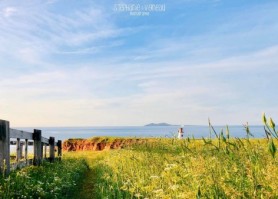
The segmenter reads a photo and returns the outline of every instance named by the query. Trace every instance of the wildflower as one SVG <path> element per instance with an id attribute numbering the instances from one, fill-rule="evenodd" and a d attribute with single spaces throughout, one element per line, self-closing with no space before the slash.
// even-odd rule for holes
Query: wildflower
<path id="1" fill-rule="evenodd" d="M 36 182 L 41 185 L 45 184 L 44 183 L 40 181 Z"/>
<path id="2" fill-rule="evenodd" d="M 160 177 L 158 176 L 150 176 L 150 179 L 158 179 Z"/>
<path id="3" fill-rule="evenodd" d="M 134 195 L 136 198 L 140 198 L 140 196 L 143 196 L 139 193 L 137 193 Z"/>
<path id="4" fill-rule="evenodd" d="M 163 189 L 160 189 L 152 191 L 157 194 L 160 193 L 164 192 L 163 191 Z"/>
<path id="5" fill-rule="evenodd" d="M 167 166 L 172 167 L 170 168 L 175 167 L 178 165 L 174 164 L 168 164 Z"/>
<path id="6" fill-rule="evenodd" d="M 179 186 L 177 185 L 173 185 L 169 188 L 174 191 L 178 189 Z"/>
<path id="7" fill-rule="evenodd" d="M 124 191 L 128 190 L 127 186 L 125 185 L 124 185 L 121 187 L 119 188 Z"/>

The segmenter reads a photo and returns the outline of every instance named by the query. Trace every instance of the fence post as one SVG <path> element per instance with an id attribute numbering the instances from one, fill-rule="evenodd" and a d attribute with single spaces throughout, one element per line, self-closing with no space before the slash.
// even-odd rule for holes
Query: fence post
<path id="1" fill-rule="evenodd" d="M 34 129 L 33 137 L 34 143 L 34 159 L 33 164 L 36 165 L 40 165 L 42 160 L 42 149 L 41 134 L 41 130 Z"/>
<path id="2" fill-rule="evenodd" d="M 16 162 L 18 163 L 21 158 L 21 150 L 20 152 L 21 147 L 20 144 L 21 146 L 20 142 L 20 138 L 17 138 L 16 145 Z"/>
<path id="3" fill-rule="evenodd" d="M 58 156 L 59 160 L 61 160 L 62 154 L 62 141 L 60 140 L 59 139 L 57 143 L 58 151 Z"/>
<path id="4" fill-rule="evenodd" d="M 4 120 L 0 120 L 0 173 L 7 175 L 9 174 L 10 170 L 10 131 L 9 122 Z"/>
<path id="5" fill-rule="evenodd" d="M 50 162 L 53 162 L 55 158 L 55 138 L 54 137 L 50 137 L 49 140 L 50 154 Z"/>
<path id="6" fill-rule="evenodd" d="M 20 142 L 20 159 L 24 158 L 23 157 L 23 150 L 24 142 Z"/>
<path id="7" fill-rule="evenodd" d="M 47 145 L 48 144 L 44 143 L 44 159 L 48 158 L 47 157 Z"/>
<path id="8" fill-rule="evenodd" d="M 28 165 L 28 139 L 25 139 L 25 153 L 24 158 L 25 156 L 26 165 Z"/>

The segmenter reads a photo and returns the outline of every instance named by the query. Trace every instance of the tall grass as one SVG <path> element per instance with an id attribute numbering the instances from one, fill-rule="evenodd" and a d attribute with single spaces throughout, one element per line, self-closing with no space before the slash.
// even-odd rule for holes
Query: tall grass
<path id="1" fill-rule="evenodd" d="M 47 198 L 51 199 L 56 198 L 72 198 L 72 194 L 78 189 L 78 186 L 83 178 L 85 173 L 87 170 L 87 166 L 85 160 L 69 159 L 63 159 L 63 161 L 59 161 L 52 163 L 44 162 L 42 166 L 32 166 L 21 169 L 21 170 L 12 172 L 7 178 L 0 177 L 0 199 L 21 198 Z"/>
<path id="2" fill-rule="evenodd" d="M 91 168 L 96 172 L 95 186 L 97 195 L 96 198 L 196 198 L 196 195 L 203 198 L 273 198 L 278 197 L 278 161 L 270 155 L 266 149 L 267 144 L 267 140 L 241 140 L 233 139 L 228 153 L 225 144 L 221 141 L 223 145 L 220 149 L 216 148 L 210 144 L 209 145 L 200 140 L 186 140 L 182 141 L 174 140 L 162 140 L 129 149 L 113 151 L 106 154 L 100 161 L 90 161 Z M 211 144 L 216 145 L 219 141 L 213 140 Z M 85 152 L 88 157 L 90 152 Z"/>
<path id="3" fill-rule="evenodd" d="M 246 138 L 238 138 L 230 136 L 229 127 L 217 133 L 209 121 L 210 134 L 207 138 L 197 139 L 188 137 L 182 140 L 172 138 L 150 139 L 146 142 L 132 145 L 128 148 L 101 152 L 90 151 L 69 152 L 65 154 L 63 161 L 52 164 L 46 163 L 39 167 L 28 167 L 13 173 L 6 179 L 0 177 L 0 198 L 95 198 L 99 199 L 104 198 L 114 199 L 119 198 L 160 198 L 164 199 L 175 198 L 278 198 L 278 163 L 277 154 L 278 134 L 274 122 L 271 118 L 267 119 L 263 116 L 266 138 L 262 139 L 253 139 L 247 122 L 245 126 Z M 90 171 L 87 170 L 87 163 L 90 167 Z M 79 186 L 82 181 L 84 186 Z"/>
<path id="4" fill-rule="evenodd" d="M 228 127 L 220 132 L 216 132 L 210 123 L 211 134 L 215 135 L 214 139 L 210 137 L 201 139 L 187 138 L 182 140 L 172 139 L 153 139 L 143 144 L 137 145 L 133 145 L 132 148 L 110 151 L 103 154 L 97 153 L 97 162 L 94 158 L 96 156 L 96 152 L 88 152 L 70 153 L 68 156 L 89 157 L 88 162 L 94 175 L 92 179 L 94 186 L 91 194 L 91 198 L 200 198 L 278 198 L 278 160 L 276 156 L 276 146 L 278 142 L 276 135 L 275 125 L 272 120 L 266 121 L 265 128 L 268 136 L 264 139 L 253 139 L 248 124 L 245 125 L 246 133 L 246 138 L 233 138 L 229 131 Z M 87 189 L 87 194 L 91 192 Z"/>

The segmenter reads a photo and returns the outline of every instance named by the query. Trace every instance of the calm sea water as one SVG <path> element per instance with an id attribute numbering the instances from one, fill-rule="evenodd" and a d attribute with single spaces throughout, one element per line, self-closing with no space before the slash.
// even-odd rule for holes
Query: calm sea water
<path id="1" fill-rule="evenodd" d="M 42 135 L 47 138 L 51 136 L 55 137 L 57 139 L 64 140 L 70 138 L 88 138 L 96 136 L 102 136 L 133 137 L 172 137 L 176 135 L 179 127 L 181 126 L 124 126 L 118 127 L 48 127 L 36 128 L 42 130 Z M 183 127 L 184 131 L 184 137 L 188 136 L 192 137 L 192 134 L 195 138 L 208 137 L 209 135 L 209 130 L 208 126 L 187 125 Z M 246 137 L 246 133 L 243 126 L 229 126 L 231 137 Z M 265 137 L 263 126 L 250 126 L 250 130 L 253 135 L 258 138 Z M 225 126 L 214 126 L 215 130 L 219 133 L 223 128 L 225 134 Z M 33 128 L 22 128 L 18 127 L 17 129 L 26 131 L 33 132 Z"/>
<path id="2" fill-rule="evenodd" d="M 172 137 L 177 136 L 177 132 L 180 126 L 131 126 L 113 127 L 108 127 L 44 127 L 40 128 L 36 127 L 36 129 L 41 129 L 43 137 L 47 138 L 51 136 L 58 140 L 65 140 L 71 138 L 88 138 L 98 136 L 104 136 L 127 137 Z M 209 126 L 189 125 L 183 126 L 184 132 L 184 137 L 190 137 L 194 136 L 196 138 L 209 137 Z M 243 126 L 229 126 L 230 133 L 231 137 L 246 137 L 246 132 Z M 265 137 L 264 129 L 263 126 L 250 126 L 250 130 L 256 139 L 257 138 Z M 221 132 L 221 129 L 223 129 L 225 134 L 226 126 L 214 126 L 217 133 Z M 34 128 L 23 128 L 17 127 L 16 129 L 25 131 L 32 132 Z M 33 150 L 33 146 L 29 146 L 28 149 L 31 153 Z M 11 146 L 11 151 L 15 153 L 15 146 Z"/>

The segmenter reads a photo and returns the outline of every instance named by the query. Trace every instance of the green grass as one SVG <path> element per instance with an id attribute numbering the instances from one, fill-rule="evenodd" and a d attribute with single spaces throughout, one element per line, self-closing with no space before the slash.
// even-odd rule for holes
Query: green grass
<path id="1" fill-rule="evenodd" d="M 30 166 L 17 171 L 11 173 L 8 178 L 0 177 L 0 198 L 6 199 L 15 198 L 47 198 L 51 199 L 56 198 L 72 198 L 73 193 L 79 190 L 79 185 L 84 177 L 84 175 L 88 169 L 87 165 L 85 161 L 81 159 L 63 159 L 63 161 L 57 161 L 53 163 L 44 162 L 42 166 Z"/>
<path id="2" fill-rule="evenodd" d="M 157 198 L 161 199 L 194 198 L 278 198 L 278 160 L 277 155 L 278 133 L 275 128 L 275 124 L 271 118 L 268 122 L 263 114 L 266 137 L 265 139 L 250 139 L 252 135 L 247 124 L 245 127 L 246 131 L 246 138 L 230 138 L 228 126 L 224 135 L 223 131 L 216 133 L 210 123 L 211 135 L 214 134 L 215 139 L 207 138 L 198 139 L 188 138 L 182 140 L 166 138 L 162 139 L 149 139 L 139 144 L 135 143 L 124 149 L 105 151 L 90 151 L 66 152 L 62 161 L 53 164 L 45 163 L 39 167 L 31 166 L 16 172 L 12 172 L 9 178 L 0 178 L 0 198 L 63 198 L 98 199 L 137 198 L 148 199 Z M 116 138 L 104 138 L 110 140 Z"/>
<path id="3" fill-rule="evenodd" d="M 216 139 L 212 140 L 199 140 L 187 139 L 183 140 L 169 139 L 153 139 L 152 141 L 139 145 L 129 149 L 115 150 L 107 152 L 75 152 L 67 153 L 66 156 L 86 159 L 90 167 L 90 174 L 86 179 L 81 191 L 83 198 L 193 198 L 278 198 L 278 162 L 277 157 L 272 157 L 268 150 L 268 141 L 265 139 L 230 139 L 225 141 Z"/>
<path id="4" fill-rule="evenodd" d="M 99 175 L 98 170 L 95 168 L 98 167 L 98 162 L 100 161 L 106 156 L 111 153 L 108 151 L 90 151 L 82 152 L 84 151 L 79 151 L 77 152 L 68 152 L 63 155 L 67 158 L 85 159 L 90 168 L 86 173 L 84 180 L 81 185 L 78 192 L 74 195 L 73 194 L 73 198 L 88 199 L 97 198 L 101 198 L 98 188 Z"/>

